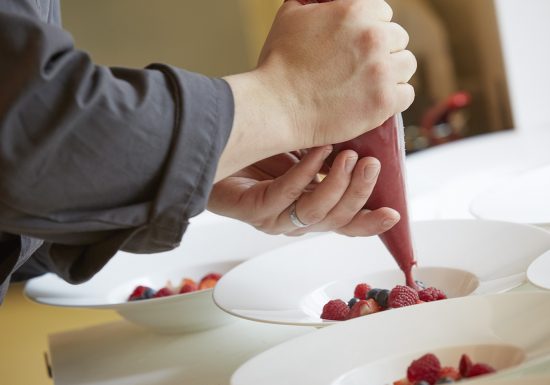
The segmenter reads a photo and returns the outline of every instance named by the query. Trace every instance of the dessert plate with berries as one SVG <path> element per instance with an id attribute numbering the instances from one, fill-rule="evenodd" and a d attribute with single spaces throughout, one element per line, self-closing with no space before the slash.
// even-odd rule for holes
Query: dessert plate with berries
<path id="1" fill-rule="evenodd" d="M 214 299 L 217 305 L 229 313 L 247 319 L 264 322 L 322 327 L 344 320 L 374 313 L 389 313 L 398 308 L 451 298 L 508 291 L 526 282 L 525 272 L 530 263 L 538 256 L 550 248 L 550 233 L 536 227 L 514 223 L 476 220 L 438 220 L 412 223 L 412 232 L 418 264 L 413 271 L 419 287 L 418 291 L 405 286 L 403 274 L 378 237 L 351 238 L 334 234 L 328 234 L 282 247 L 246 261 L 224 276 L 214 290 Z"/>
<path id="2" fill-rule="evenodd" d="M 194 222 L 185 235 L 180 248 L 153 255 L 138 255 L 120 252 L 97 274 L 91 280 L 79 285 L 72 285 L 51 273 L 28 281 L 25 287 L 26 296 L 39 303 L 56 306 L 112 309 L 131 322 L 160 333 L 179 333 L 214 328 L 235 319 L 219 309 L 212 300 L 212 289 L 222 275 L 243 261 L 259 253 L 296 241 L 296 238 L 266 235 L 241 222 L 224 218 L 217 218 L 212 213 Z"/>
<path id="3" fill-rule="evenodd" d="M 504 379 L 543 365 L 550 363 L 550 329 L 547 324 L 550 317 L 550 292 L 516 292 L 458 298 L 452 300 L 431 302 L 421 306 L 404 307 L 398 311 L 374 314 L 368 317 L 361 317 L 310 333 L 276 346 L 253 358 L 241 366 L 234 374 L 231 381 L 231 385 L 301 385 L 305 384 L 328 385 L 428 385 L 464 382 L 481 385 L 483 380 Z"/>

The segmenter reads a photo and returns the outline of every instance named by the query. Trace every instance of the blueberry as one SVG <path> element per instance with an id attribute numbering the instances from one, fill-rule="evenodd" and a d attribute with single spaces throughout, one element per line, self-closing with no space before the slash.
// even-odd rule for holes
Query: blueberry
<path id="1" fill-rule="evenodd" d="M 375 296 L 374 298 L 379 305 L 383 308 L 387 308 L 388 306 L 388 300 L 390 292 L 390 291 L 385 289 L 381 289 Z"/>
<path id="2" fill-rule="evenodd" d="M 155 294 L 155 290 L 154 290 L 151 288 L 147 287 L 144 291 L 141 297 L 143 299 L 148 299 L 153 298 Z"/>
<path id="3" fill-rule="evenodd" d="M 367 294 L 367 299 L 371 299 L 371 298 L 375 299 L 376 296 L 381 289 L 377 288 L 372 288 Z"/>
<path id="4" fill-rule="evenodd" d="M 419 280 L 415 280 L 415 282 L 419 289 L 426 289 L 426 287 L 425 283 Z"/>
<path id="5" fill-rule="evenodd" d="M 355 303 L 356 303 L 360 300 L 359 299 L 355 297 L 353 298 L 348 301 L 348 307 L 351 309 Z"/>
<path id="6" fill-rule="evenodd" d="M 437 384 L 447 384 L 456 382 L 451 378 L 449 377 L 443 377 L 439 379 L 438 379 L 436 383 Z"/>

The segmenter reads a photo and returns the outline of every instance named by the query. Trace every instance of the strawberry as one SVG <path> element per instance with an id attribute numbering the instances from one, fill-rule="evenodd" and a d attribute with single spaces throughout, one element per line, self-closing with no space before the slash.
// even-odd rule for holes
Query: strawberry
<path id="1" fill-rule="evenodd" d="M 388 302 L 388 306 L 392 308 L 396 308 L 414 305 L 419 301 L 419 297 L 417 291 L 407 286 L 396 285 L 390 292 Z"/>
<path id="2" fill-rule="evenodd" d="M 468 376 L 468 373 L 472 367 L 473 365 L 472 361 L 471 360 L 467 354 L 463 354 L 460 359 L 459 364 L 459 371 L 461 376 L 465 378 L 469 377 Z"/>
<path id="3" fill-rule="evenodd" d="M 356 285 L 354 292 L 354 297 L 357 298 L 361 300 L 366 300 L 368 292 L 372 289 L 371 286 L 365 283 L 361 283 Z"/>
<path id="4" fill-rule="evenodd" d="M 348 316 L 350 312 L 349 308 L 345 302 L 339 299 L 335 300 L 331 300 L 324 305 L 322 313 L 321 318 L 325 320 L 335 320 L 339 321 L 348 319 Z"/>
<path id="5" fill-rule="evenodd" d="M 428 302 L 436 301 L 440 300 L 447 299 L 447 298 L 446 294 L 442 291 L 438 289 L 433 287 L 430 287 L 419 291 L 418 294 L 421 301 Z"/>
<path id="6" fill-rule="evenodd" d="M 483 363 L 475 363 L 470 369 L 467 374 L 468 379 L 469 378 L 483 375 L 493 373 L 496 371 L 494 368 L 487 364 Z"/>
<path id="7" fill-rule="evenodd" d="M 439 378 L 449 378 L 453 380 L 453 381 L 457 381 L 460 380 L 461 376 L 459 372 L 456 368 L 449 366 L 441 368 L 441 369 L 439 373 Z"/>
<path id="8" fill-rule="evenodd" d="M 212 273 L 205 275 L 201 280 L 199 284 L 199 290 L 203 290 L 213 288 L 221 277 L 221 275 L 216 273 Z"/>
<path id="9" fill-rule="evenodd" d="M 424 355 L 418 359 L 413 361 L 407 370 L 407 377 L 409 381 L 413 383 L 421 381 L 425 381 L 432 385 L 437 381 L 439 377 L 439 373 L 441 369 L 441 365 L 439 360 L 433 353 L 429 353 Z"/>
<path id="10" fill-rule="evenodd" d="M 372 314 L 381 311 L 382 307 L 373 299 L 369 299 L 367 300 L 360 300 L 354 304 L 349 313 L 349 318 L 356 318 L 362 316 Z"/>
<path id="11" fill-rule="evenodd" d="M 414 385 L 406 378 L 404 378 L 393 382 L 393 385 Z"/>

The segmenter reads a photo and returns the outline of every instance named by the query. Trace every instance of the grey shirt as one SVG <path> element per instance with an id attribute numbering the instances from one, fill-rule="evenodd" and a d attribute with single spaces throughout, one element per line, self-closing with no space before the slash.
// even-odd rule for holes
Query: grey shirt
<path id="1" fill-rule="evenodd" d="M 154 64 L 145 69 L 112 68 L 95 65 L 87 54 L 75 48 L 70 34 L 60 28 L 59 0 L 0 0 L 0 300 L 14 271 L 39 248 L 42 256 L 47 255 L 49 267 L 70 282 L 77 283 L 89 279 L 120 249 L 138 253 L 152 253 L 171 249 L 179 245 L 190 218 L 204 210 L 213 182 L 218 160 L 230 134 L 234 109 L 232 93 L 226 82 L 162 64 Z"/>

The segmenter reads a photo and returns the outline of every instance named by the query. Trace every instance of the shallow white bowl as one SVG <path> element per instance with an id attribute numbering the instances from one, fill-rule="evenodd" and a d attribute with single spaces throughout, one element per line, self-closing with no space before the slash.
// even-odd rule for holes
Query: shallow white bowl
<path id="1" fill-rule="evenodd" d="M 295 241 L 300 238 L 266 235 L 241 222 L 214 216 L 210 214 L 200 218 L 189 227 L 180 247 L 174 250 L 153 255 L 138 255 L 120 252 L 97 274 L 90 280 L 80 285 L 71 285 L 53 274 L 49 274 L 30 280 L 25 287 L 26 296 L 39 303 L 56 306 L 73 307 L 102 308 L 115 310 L 129 321 L 161 333 L 176 333 L 197 331 L 218 326 L 234 319 L 215 306 L 212 300 L 212 289 L 196 292 L 146 300 L 127 302 L 127 298 L 137 285 L 146 285 L 159 290 L 169 280 L 176 285 L 185 277 L 197 280 L 206 274 L 212 272 L 225 273 L 241 262 L 257 254 Z"/>
<path id="2" fill-rule="evenodd" d="M 550 355 L 550 329 L 547 324 L 550 317 L 550 293 L 533 292 L 529 293 L 511 293 L 482 296 L 473 296 L 429 303 L 419 306 L 407 307 L 356 319 L 314 332 L 279 345 L 253 358 L 240 367 L 234 374 L 231 381 L 231 385 L 301 385 L 305 384 L 328 385 L 384 385 L 405 377 L 407 368 L 411 361 L 427 353 L 433 353 L 441 359 L 443 365 L 457 366 L 461 353 L 469 354 L 474 361 L 482 361 L 496 367 L 499 377 L 534 364 Z M 494 375 L 487 375 L 484 379 L 489 380 Z"/>
<path id="3" fill-rule="evenodd" d="M 362 238 L 353 238 L 329 234 L 286 246 L 266 253 L 240 265 L 223 277 L 214 290 L 214 300 L 222 309 L 236 316 L 257 321 L 296 325 L 327 326 L 335 322 L 320 320 L 323 305 L 331 299 L 339 298 L 346 301 L 353 296 L 354 285 L 364 281 L 375 287 L 390 289 L 397 284 L 404 284 L 403 275 L 378 237 Z M 525 283 L 525 272 L 529 264 L 539 255 L 550 248 L 550 233 L 536 227 L 512 223 L 474 220 L 443 220 L 412 223 L 412 231 L 418 264 L 414 271 L 415 277 L 428 285 L 440 288 L 450 297 L 503 292 Z"/>

